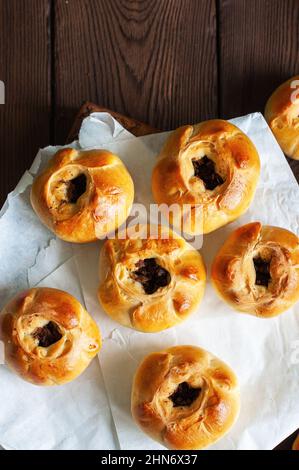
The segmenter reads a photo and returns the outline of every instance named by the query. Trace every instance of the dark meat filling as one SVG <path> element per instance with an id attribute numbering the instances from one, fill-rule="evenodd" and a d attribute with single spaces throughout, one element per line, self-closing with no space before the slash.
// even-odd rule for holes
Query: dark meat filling
<path id="1" fill-rule="evenodd" d="M 75 204 L 79 198 L 86 190 L 87 183 L 86 176 L 83 174 L 79 174 L 78 176 L 71 180 L 67 182 L 67 202 Z"/>
<path id="2" fill-rule="evenodd" d="M 271 276 L 269 270 L 270 266 L 270 262 L 267 262 L 263 260 L 263 259 L 259 257 L 260 258 L 255 258 L 253 259 L 255 271 L 256 273 L 256 278 L 255 283 L 256 285 L 268 287 L 268 285 L 271 280 Z"/>
<path id="3" fill-rule="evenodd" d="M 152 294 L 156 292 L 159 288 L 167 286 L 170 282 L 171 278 L 169 272 L 165 269 L 156 263 L 155 258 L 149 258 L 147 259 L 141 260 L 136 263 L 137 270 L 132 273 L 133 279 L 141 283 L 143 287 L 146 294 Z"/>
<path id="4" fill-rule="evenodd" d="M 179 384 L 177 388 L 172 395 L 169 396 L 169 397 L 173 403 L 173 407 L 189 406 L 197 399 L 201 391 L 201 388 L 193 388 L 186 382 L 184 382 Z"/>
<path id="5" fill-rule="evenodd" d="M 32 336 L 36 339 L 38 340 L 38 346 L 43 347 L 47 347 L 55 343 L 60 340 L 62 336 L 56 323 L 55 323 L 51 321 L 48 323 L 43 327 L 39 327 L 33 332 Z"/>
<path id="6" fill-rule="evenodd" d="M 198 160 L 192 160 L 193 165 L 194 169 L 194 175 L 202 180 L 206 189 L 211 190 L 215 189 L 218 186 L 223 184 L 224 182 L 223 178 L 215 171 L 215 163 L 210 159 L 206 155 L 204 157 Z"/>

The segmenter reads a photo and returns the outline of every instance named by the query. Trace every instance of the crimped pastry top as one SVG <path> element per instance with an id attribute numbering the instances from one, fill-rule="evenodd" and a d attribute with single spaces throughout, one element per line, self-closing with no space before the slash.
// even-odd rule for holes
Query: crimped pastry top
<path id="1" fill-rule="evenodd" d="M 258 222 L 253 222 L 239 228 L 230 235 L 215 257 L 212 267 L 212 280 L 217 290 L 232 306 L 241 311 L 263 317 L 275 316 L 288 308 L 299 299 L 299 241 L 297 236 L 288 230 L 279 227 L 263 226 Z"/>
<path id="2" fill-rule="evenodd" d="M 233 371 L 224 363 L 209 352 L 194 346 L 177 346 L 147 356 L 139 366 L 134 379 L 132 391 L 132 414 L 138 425 L 154 439 L 171 449 L 201 449 L 213 443 L 226 433 L 236 419 L 239 409 L 239 391 L 236 377 Z"/>
<path id="3" fill-rule="evenodd" d="M 80 151 L 70 148 L 65 148 L 54 155 L 46 169 L 34 181 L 31 193 L 31 200 L 34 210 L 44 223 L 61 238 L 67 241 L 78 242 L 88 242 L 101 238 L 124 222 L 131 209 L 134 196 L 134 188 L 132 179 L 119 157 L 106 150 L 96 150 Z"/>
<path id="4" fill-rule="evenodd" d="M 166 142 L 161 152 L 152 177 L 152 190 L 157 203 L 173 204 L 197 206 L 199 212 L 191 216 L 191 228 L 185 232 L 194 233 L 208 233 L 233 220 L 246 210 L 252 199 L 259 176 L 260 164 L 258 154 L 252 142 L 242 131 L 232 124 L 223 120 L 210 120 L 199 124 L 183 126 L 174 131 Z M 181 221 L 173 219 L 173 223 L 178 226 Z"/>
<path id="5" fill-rule="evenodd" d="M 265 113 L 265 117 L 284 153 L 288 156 L 295 159 L 299 159 L 299 75 L 298 75 L 291 78 L 278 87 L 271 96 L 266 104 Z"/>
<path id="6" fill-rule="evenodd" d="M 50 288 L 33 288 L 19 294 L 5 306 L 0 315 L 1 323 L 1 337 L 5 345 L 5 359 L 8 365 L 18 373 L 22 378 L 38 385 L 56 385 L 65 383 L 73 379 L 82 372 L 99 350 L 101 345 L 100 333 L 96 324 L 80 303 L 76 299 L 66 292 Z"/>
<path id="7" fill-rule="evenodd" d="M 159 331 L 180 322 L 196 308 L 202 298 L 206 277 L 205 268 L 200 254 L 183 239 L 165 227 L 156 226 L 157 231 L 150 232 L 150 226 L 139 226 L 139 231 L 124 234 L 124 238 L 120 238 L 106 241 L 101 253 L 100 272 L 101 281 L 98 293 L 100 302 L 105 310 L 113 319 L 126 326 L 148 332 Z"/>

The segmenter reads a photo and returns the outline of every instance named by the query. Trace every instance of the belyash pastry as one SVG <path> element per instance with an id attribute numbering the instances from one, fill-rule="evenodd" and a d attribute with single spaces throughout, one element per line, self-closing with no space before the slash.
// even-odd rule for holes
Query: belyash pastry
<path id="1" fill-rule="evenodd" d="M 224 244 L 220 249 L 213 262 L 211 272 L 212 281 L 215 288 L 222 298 L 235 308 L 240 311 L 261 317 L 271 317 L 279 314 L 291 307 L 299 298 L 299 241 L 297 236 L 288 230 L 279 227 L 263 226 L 257 221 L 243 226 L 232 232 Z"/>
<path id="2" fill-rule="evenodd" d="M 0 315 L 1 327 L 0 336 L 5 346 L 5 360 L 8 366 L 25 380 L 37 385 L 60 385 L 72 380 L 82 373 L 96 355 L 101 347 L 101 339 L 99 330 L 95 322 L 78 301 L 71 295 L 63 291 L 50 288 L 32 288 L 19 294 L 5 306 Z"/>
<path id="3" fill-rule="evenodd" d="M 299 158 L 299 75 L 296 75 L 285 82 L 276 89 L 267 102 L 265 110 L 265 117 L 269 125 L 284 153 L 289 157 L 298 160 Z"/>
<path id="4" fill-rule="evenodd" d="M 129 214 L 133 203 L 134 195 L 134 188 L 132 179 L 119 157 L 105 150 L 98 150 L 80 151 L 70 148 L 66 148 L 57 152 L 51 160 L 48 166 L 34 181 L 31 192 L 31 202 L 35 211 L 45 225 L 63 240 L 71 242 L 90 242 L 103 237 L 116 229 L 125 221 Z"/>
<path id="5" fill-rule="evenodd" d="M 258 154 L 252 142 L 242 131 L 232 124 L 223 120 L 210 120 L 199 124 L 180 127 L 172 133 L 162 149 L 152 175 L 152 190 L 156 202 L 162 205 L 160 209 L 179 206 L 181 210 L 170 211 L 169 217 L 172 224 L 187 233 L 192 234 L 208 233 L 234 220 L 246 211 L 252 200 L 259 177 L 260 171 L 260 163 Z"/>
<path id="6" fill-rule="evenodd" d="M 235 374 L 227 365 L 209 352 L 194 346 L 176 346 L 147 356 L 140 365 L 136 373 L 133 384 L 131 403 L 132 414 L 136 422 L 145 433 L 169 449 L 201 449 L 210 445 L 226 434 L 237 418 L 239 410 L 239 390 Z"/>
<path id="7" fill-rule="evenodd" d="M 206 273 L 201 255 L 182 238 L 165 227 L 153 226 L 136 226 L 130 229 L 130 233 L 126 232 L 122 239 L 106 240 L 102 250 L 100 260 L 100 286 L 98 292 L 99 299 L 105 311 L 116 321 L 125 326 L 145 332 L 155 332 L 160 331 L 180 323 L 198 307 L 203 295 L 206 278 Z"/>

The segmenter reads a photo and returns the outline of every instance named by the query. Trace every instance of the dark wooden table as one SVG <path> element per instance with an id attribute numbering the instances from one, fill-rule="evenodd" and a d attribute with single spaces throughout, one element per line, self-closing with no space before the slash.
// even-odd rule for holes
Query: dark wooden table
<path id="1" fill-rule="evenodd" d="M 6 85 L 6 104 L 0 106 L 0 138 L 1 152 L 0 175 L 0 205 L 4 202 L 7 193 L 13 189 L 25 169 L 29 167 L 38 148 L 47 144 L 64 142 L 78 109 L 84 101 L 89 100 L 149 124 L 159 129 L 170 129 L 179 125 L 216 117 L 228 118 L 263 109 L 268 97 L 278 84 L 299 72 L 299 0 L 0 0 L 0 78 Z M 292 162 L 293 167 L 299 177 L 298 163 Z"/>

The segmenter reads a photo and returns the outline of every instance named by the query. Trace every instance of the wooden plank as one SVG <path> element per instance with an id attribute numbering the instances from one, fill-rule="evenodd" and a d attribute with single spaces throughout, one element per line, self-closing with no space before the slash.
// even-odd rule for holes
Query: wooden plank
<path id="1" fill-rule="evenodd" d="M 221 115 L 225 118 L 229 118 L 255 111 L 262 111 L 269 96 L 280 83 L 299 72 L 299 0 L 219 0 L 218 4 L 219 26 L 218 32 L 220 53 L 219 61 L 220 84 L 220 105 Z"/>
<path id="2" fill-rule="evenodd" d="M 159 130 L 152 127 L 146 124 L 132 118 L 127 117 L 121 114 L 95 104 L 90 102 L 85 102 L 81 107 L 77 115 L 66 140 L 67 144 L 78 138 L 78 133 L 82 123 L 83 119 L 89 115 L 94 112 L 107 112 L 113 116 L 118 122 L 130 132 L 137 137 L 159 132 Z"/>
<path id="3" fill-rule="evenodd" d="M 48 0 L 0 0 L 0 78 L 5 84 L 5 104 L 0 105 L 0 141 L 1 145 L 0 176 L 0 207 L 4 201 L 8 192 L 13 189 L 26 168 L 30 166 L 39 146 L 43 146 L 49 143 L 49 114 L 50 102 L 49 79 L 48 44 L 48 32 L 49 4 Z"/>
<path id="4" fill-rule="evenodd" d="M 256 111 L 263 112 L 267 99 L 277 86 L 287 79 L 299 72 L 299 0 L 219 0 L 217 13 L 218 17 L 219 75 L 219 107 L 221 116 L 227 119 Z M 288 159 L 290 165 L 298 182 L 299 182 L 299 162 Z"/>
<path id="5" fill-rule="evenodd" d="M 55 141 L 62 143 L 65 139 L 65 129 L 70 127 L 74 117 L 74 113 L 84 101 L 92 101 L 161 129 L 169 129 L 184 123 L 197 121 L 213 117 L 217 114 L 217 68 L 216 45 L 216 19 L 215 2 L 208 0 L 149 0 L 125 2 L 121 0 L 94 0 L 90 2 L 57 0 L 55 13 L 56 99 L 56 126 Z"/>

